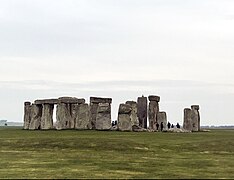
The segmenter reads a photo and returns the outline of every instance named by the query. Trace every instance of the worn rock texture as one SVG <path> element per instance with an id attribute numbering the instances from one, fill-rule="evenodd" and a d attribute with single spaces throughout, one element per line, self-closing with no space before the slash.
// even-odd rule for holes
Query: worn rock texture
<path id="1" fill-rule="evenodd" d="M 31 102 L 25 102 L 24 105 L 24 129 L 27 129 L 25 130 L 29 129 L 30 124 L 31 120 L 31 108 L 32 110 Z"/>
<path id="2" fill-rule="evenodd" d="M 53 129 L 53 115 L 54 105 L 52 104 L 43 104 L 42 106 L 42 110 L 41 125 L 41 129 L 44 130 Z"/>
<path id="3" fill-rule="evenodd" d="M 132 131 L 132 125 L 131 116 L 132 112 L 131 114 L 132 109 L 131 105 L 127 104 L 121 104 L 119 105 L 118 116 L 118 129 L 121 131 Z"/>
<path id="4" fill-rule="evenodd" d="M 56 125 L 56 129 L 59 130 L 66 129 L 70 129 L 71 125 L 71 122 L 73 119 L 71 115 L 71 111 L 70 104 L 60 103 L 57 106 L 56 118 L 57 120 Z"/>
<path id="5" fill-rule="evenodd" d="M 137 102 L 133 101 L 128 101 L 124 104 L 130 105 L 131 107 L 131 114 L 130 119 L 131 117 L 132 126 L 135 125 L 139 126 L 139 121 L 137 115 Z"/>
<path id="6" fill-rule="evenodd" d="M 138 97 L 137 104 L 137 114 L 139 122 L 139 126 L 143 128 L 147 129 L 147 97 Z"/>
<path id="7" fill-rule="evenodd" d="M 42 109 L 42 105 L 39 105 L 33 104 L 31 108 L 31 121 L 29 127 L 30 130 L 39 130 L 41 129 L 41 125 Z"/>
<path id="8" fill-rule="evenodd" d="M 161 121 L 163 124 L 163 129 L 165 130 L 167 127 L 167 117 L 166 112 L 158 112 L 157 117 L 158 124 L 161 125 Z M 158 129 L 161 130 L 161 128 Z"/>
<path id="9" fill-rule="evenodd" d="M 75 121 L 76 119 L 75 124 L 75 129 L 83 130 L 88 129 L 90 129 L 90 109 L 88 104 L 81 104 L 79 105 L 78 106 L 77 111 L 77 115 Z"/>
<path id="10" fill-rule="evenodd" d="M 191 109 L 187 108 L 184 109 L 184 121 L 183 128 L 187 130 L 195 132 L 200 131 L 200 120 L 199 105 L 193 105 L 192 104 Z"/>
<path id="11" fill-rule="evenodd" d="M 107 98 L 95 97 L 90 97 L 90 111 L 91 127 L 92 129 L 96 129 L 96 124 L 97 114 L 98 108 L 100 103 L 106 103 L 110 105 L 111 107 L 112 100 L 111 98 Z"/>
<path id="12" fill-rule="evenodd" d="M 156 130 L 157 117 L 159 110 L 159 105 L 157 101 L 150 101 L 149 104 L 148 116 L 149 122 L 149 129 L 154 130 Z"/>
<path id="13" fill-rule="evenodd" d="M 112 126 L 111 125 L 111 107 L 109 103 L 99 103 L 98 106 L 97 111 L 96 122 L 95 129 L 98 130 L 110 130 Z"/>

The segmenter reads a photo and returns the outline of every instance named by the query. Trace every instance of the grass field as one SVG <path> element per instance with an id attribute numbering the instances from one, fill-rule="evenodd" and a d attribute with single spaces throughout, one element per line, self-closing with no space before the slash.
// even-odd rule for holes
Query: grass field
<path id="1" fill-rule="evenodd" d="M 234 178 L 234 130 L 213 130 L 206 132 L 182 134 L 170 133 L 152 133 L 144 132 L 140 133 L 128 132 L 77 131 L 73 130 L 59 131 L 28 131 L 9 127 L 7 128 L 0 128 L 0 178 L 98 178 Z"/>

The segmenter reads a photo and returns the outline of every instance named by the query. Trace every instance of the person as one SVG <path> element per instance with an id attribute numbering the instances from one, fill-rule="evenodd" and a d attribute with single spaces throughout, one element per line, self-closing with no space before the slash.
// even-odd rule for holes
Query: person
<path id="1" fill-rule="evenodd" d="M 168 129 L 172 128 L 171 127 L 171 125 L 169 121 L 167 127 L 168 125 Z"/>
<path id="2" fill-rule="evenodd" d="M 159 125 L 157 121 L 156 126 L 158 132 L 159 129 Z"/>
<path id="3" fill-rule="evenodd" d="M 115 121 L 112 121 L 112 128 L 115 124 Z"/>
<path id="4" fill-rule="evenodd" d="M 172 123 L 171 128 L 174 128 L 174 125 Z"/>
<path id="5" fill-rule="evenodd" d="M 179 130 L 180 126 L 179 123 L 178 122 L 176 126 Z"/>
<path id="6" fill-rule="evenodd" d="M 161 122 L 161 131 L 163 131 L 163 122 Z"/>

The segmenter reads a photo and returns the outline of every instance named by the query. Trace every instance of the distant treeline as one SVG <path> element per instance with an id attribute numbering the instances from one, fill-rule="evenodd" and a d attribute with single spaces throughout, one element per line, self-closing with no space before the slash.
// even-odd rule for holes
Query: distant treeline
<path id="1" fill-rule="evenodd" d="M 234 125 L 232 126 L 215 126 L 211 125 L 213 126 L 201 126 L 201 128 L 202 128 L 205 129 L 203 128 L 217 129 L 234 129 Z"/>

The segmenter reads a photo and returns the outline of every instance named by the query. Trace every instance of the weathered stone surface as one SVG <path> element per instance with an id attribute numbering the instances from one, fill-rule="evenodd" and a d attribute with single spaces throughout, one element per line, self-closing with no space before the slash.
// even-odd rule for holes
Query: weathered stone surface
<path id="1" fill-rule="evenodd" d="M 148 132 L 148 129 L 146 129 L 136 125 L 133 125 L 132 127 L 132 131 L 137 132 Z"/>
<path id="2" fill-rule="evenodd" d="M 154 101 L 159 102 L 160 101 L 160 97 L 159 96 L 151 95 L 149 96 L 148 97 L 149 101 Z"/>
<path id="3" fill-rule="evenodd" d="M 31 107 L 31 102 L 25 102 L 24 105 L 24 129 L 29 129 L 30 124 L 31 120 L 31 111 L 32 105 Z"/>
<path id="4" fill-rule="evenodd" d="M 78 105 L 77 117 L 76 118 L 75 129 L 83 130 L 91 128 L 90 127 L 90 109 L 88 104 L 82 104 Z"/>
<path id="5" fill-rule="evenodd" d="M 199 105 L 193 105 L 192 104 L 191 109 L 198 110 L 200 109 Z"/>
<path id="6" fill-rule="evenodd" d="M 126 104 L 121 104 L 119 105 L 118 118 L 118 129 L 121 131 L 132 131 L 131 113 L 132 109 L 130 105 Z"/>
<path id="7" fill-rule="evenodd" d="M 191 110 L 192 114 L 191 112 L 192 126 L 192 131 L 195 132 L 199 131 L 200 129 L 200 115 L 198 110 L 194 109 Z"/>
<path id="8" fill-rule="evenodd" d="M 157 116 L 159 112 L 159 106 L 157 101 L 150 101 L 149 104 L 148 116 L 149 120 L 149 129 L 154 130 L 158 129 L 156 127 L 157 120 Z"/>
<path id="9" fill-rule="evenodd" d="M 120 104 L 119 107 L 118 113 L 121 114 L 127 114 L 131 113 L 132 109 L 131 105 L 125 104 Z"/>
<path id="10" fill-rule="evenodd" d="M 97 115 L 98 103 L 91 103 L 90 106 L 90 114 L 91 118 L 90 116 L 91 122 L 91 128 L 94 129 L 95 129 L 96 125 L 96 119 Z"/>
<path id="11" fill-rule="evenodd" d="M 57 120 L 56 125 L 56 129 L 58 130 L 67 129 L 71 129 L 71 123 L 73 119 L 71 115 L 71 106 L 70 104 L 60 103 L 57 106 L 56 118 Z"/>
<path id="12" fill-rule="evenodd" d="M 192 119 L 192 110 L 188 108 L 185 108 L 184 111 L 184 119 L 183 128 L 189 131 L 192 131 L 193 124 Z"/>
<path id="13" fill-rule="evenodd" d="M 163 124 L 163 129 L 166 129 L 167 127 L 167 117 L 166 112 L 158 112 L 157 117 L 157 121 L 160 126 L 162 121 Z M 161 130 L 161 128 L 158 129 Z"/>
<path id="14" fill-rule="evenodd" d="M 95 104 L 102 103 L 107 103 L 111 104 L 112 102 L 112 98 L 108 98 L 94 97 L 90 97 L 90 103 L 97 103 Z"/>
<path id="15" fill-rule="evenodd" d="M 57 104 L 58 103 L 58 99 L 44 99 L 40 100 L 35 100 L 34 104 L 38 105 L 47 104 Z"/>
<path id="16" fill-rule="evenodd" d="M 43 104 L 42 106 L 42 110 L 41 125 L 41 129 L 44 130 L 53 129 L 53 115 L 54 105 L 52 104 Z"/>
<path id="17" fill-rule="evenodd" d="M 191 131 L 181 128 L 171 128 L 167 130 L 165 130 L 166 132 L 179 133 L 191 133 Z"/>
<path id="18" fill-rule="evenodd" d="M 197 132 L 195 131 L 200 131 L 200 120 L 199 107 L 198 105 L 194 105 L 190 107 L 192 107 L 192 109 L 186 108 L 184 110 L 184 121 L 183 128 L 190 131 Z"/>
<path id="19" fill-rule="evenodd" d="M 30 130 L 37 130 L 41 129 L 41 125 L 42 109 L 42 105 L 39 105 L 33 104 L 31 108 L 31 121 L 29 127 Z"/>
<path id="20" fill-rule="evenodd" d="M 95 129 L 98 130 L 110 130 L 112 126 L 111 125 L 111 107 L 109 103 L 100 103 L 99 102 L 97 111 L 96 124 Z"/>
<path id="21" fill-rule="evenodd" d="M 84 104 L 85 103 L 85 99 L 79 99 L 75 97 L 61 97 L 59 98 L 58 99 L 59 103 L 72 104 Z"/>
<path id="22" fill-rule="evenodd" d="M 97 115 L 98 105 L 101 103 L 106 103 L 110 105 L 112 103 L 112 99 L 110 98 L 93 97 L 90 97 L 90 111 L 91 125 L 92 129 L 95 129 L 96 127 L 96 123 Z"/>
<path id="23" fill-rule="evenodd" d="M 130 119 L 131 117 L 132 126 L 135 125 L 139 126 L 139 121 L 137 115 L 137 102 L 133 101 L 127 101 L 126 104 L 130 105 L 132 110 L 131 109 L 131 114 Z"/>
<path id="24" fill-rule="evenodd" d="M 139 122 L 139 126 L 143 128 L 147 129 L 147 98 L 145 97 L 139 97 L 137 101 L 137 110 Z"/>

